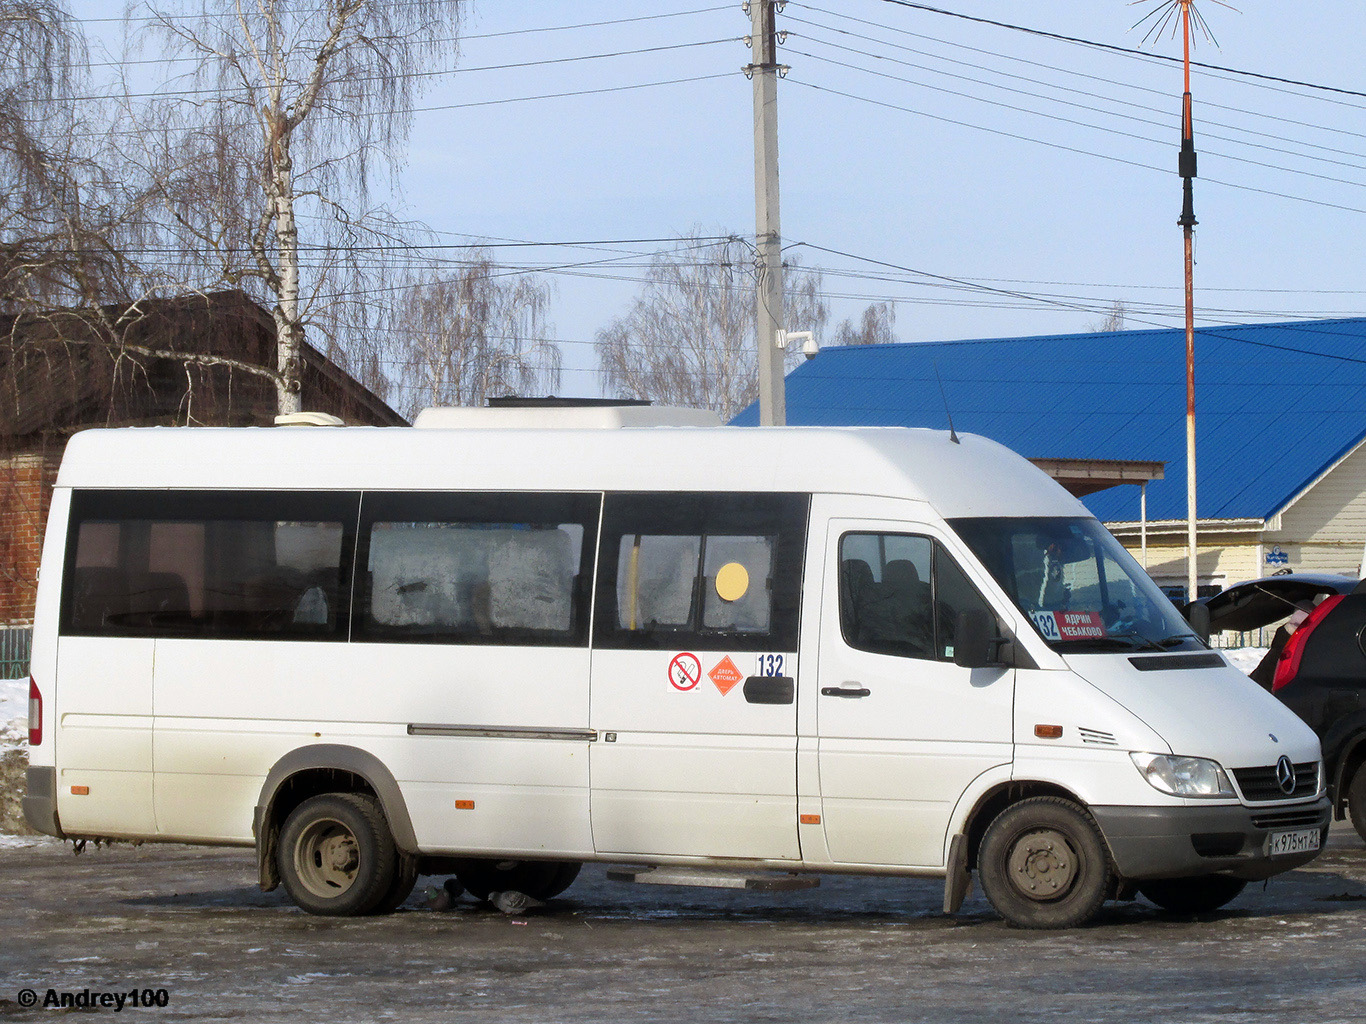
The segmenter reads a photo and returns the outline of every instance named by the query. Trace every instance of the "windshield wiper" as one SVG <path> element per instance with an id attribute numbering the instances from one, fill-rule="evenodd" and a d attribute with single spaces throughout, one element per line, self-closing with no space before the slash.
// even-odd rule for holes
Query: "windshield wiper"
<path id="1" fill-rule="evenodd" d="M 1091 644 L 1103 649 L 1137 650 L 1163 652 L 1187 640 L 1197 639 L 1194 634 L 1186 633 L 1173 635 L 1157 640 L 1152 639 L 1133 631 L 1108 632 L 1105 636 L 1065 638 L 1052 642 L 1052 646 Z"/>
<path id="2" fill-rule="evenodd" d="M 1065 638 L 1053 642 L 1053 646 L 1090 644 L 1098 646 L 1102 649 L 1141 650 L 1166 651 L 1164 646 L 1136 632 L 1111 632 L 1102 636 Z"/>
<path id="3" fill-rule="evenodd" d="M 1198 637 L 1193 633 L 1184 633 L 1180 634 L 1174 634 L 1153 642 L 1164 648 L 1171 647 L 1188 640 L 1198 640 Z"/>

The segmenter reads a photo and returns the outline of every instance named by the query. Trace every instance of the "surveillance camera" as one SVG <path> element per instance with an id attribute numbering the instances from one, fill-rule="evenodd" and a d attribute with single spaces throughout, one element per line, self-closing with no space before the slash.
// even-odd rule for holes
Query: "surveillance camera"
<path id="1" fill-rule="evenodd" d="M 811 331 L 789 331 L 780 329 L 775 332 L 775 342 L 778 349 L 786 350 L 790 342 L 802 341 L 802 353 L 809 359 L 818 354 L 819 348 Z"/>

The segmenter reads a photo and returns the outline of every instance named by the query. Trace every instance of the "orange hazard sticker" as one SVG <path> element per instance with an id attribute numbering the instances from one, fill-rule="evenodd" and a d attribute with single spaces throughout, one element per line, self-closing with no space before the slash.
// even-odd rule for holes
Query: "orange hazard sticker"
<path id="1" fill-rule="evenodd" d="M 730 657 L 726 656 L 713 668 L 709 671 L 708 675 L 722 695 L 725 695 L 744 678 Z"/>

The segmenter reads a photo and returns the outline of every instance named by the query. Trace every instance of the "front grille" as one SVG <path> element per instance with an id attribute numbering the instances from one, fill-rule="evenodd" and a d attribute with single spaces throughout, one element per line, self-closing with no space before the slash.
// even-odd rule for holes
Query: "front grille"
<path id="1" fill-rule="evenodd" d="M 1251 820 L 1255 827 L 1265 829 L 1297 828 L 1318 826 L 1321 822 L 1320 812 L 1311 810 L 1309 811 L 1295 811 L 1254 815 Z"/>
<path id="2" fill-rule="evenodd" d="M 1251 768 L 1234 768 L 1232 773 L 1245 799 L 1251 802 L 1261 802 L 1303 797 L 1316 794 L 1318 786 L 1318 762 L 1294 763 L 1295 785 L 1287 794 L 1277 781 L 1275 765 Z"/>

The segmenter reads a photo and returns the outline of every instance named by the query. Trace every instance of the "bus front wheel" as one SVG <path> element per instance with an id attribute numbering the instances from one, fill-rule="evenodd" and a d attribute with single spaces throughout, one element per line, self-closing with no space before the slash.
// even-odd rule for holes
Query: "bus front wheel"
<path id="1" fill-rule="evenodd" d="M 979 849 L 978 870 L 982 888 L 990 903 L 1007 922 L 1022 928 L 1068 928 L 1086 924 L 1099 910 L 1111 889 L 1112 873 L 1105 844 L 1091 815 L 1074 802 L 1057 797 L 1035 797 L 1020 801 L 1002 812 L 988 826 Z"/>

